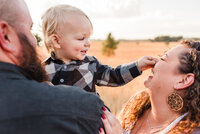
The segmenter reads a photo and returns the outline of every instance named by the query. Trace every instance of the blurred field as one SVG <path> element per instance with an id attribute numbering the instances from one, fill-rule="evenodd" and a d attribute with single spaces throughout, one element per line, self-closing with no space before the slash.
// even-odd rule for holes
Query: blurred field
<path id="1" fill-rule="evenodd" d="M 150 56 L 155 56 L 157 57 L 161 55 L 170 48 L 177 44 L 178 43 L 171 43 L 167 45 L 168 44 L 157 42 L 150 42 L 146 41 L 140 42 L 120 42 L 114 56 L 108 57 L 102 55 L 101 50 L 102 46 L 102 42 L 98 41 L 93 41 L 90 49 L 88 53 L 95 56 L 104 64 L 111 65 L 109 66 L 115 67 L 118 65 L 127 63 L 132 62 L 140 58 L 140 57 L 149 55 Z M 105 103 L 111 110 L 113 114 L 118 114 L 123 105 L 128 99 L 138 91 L 144 89 L 145 89 L 143 83 L 147 78 L 150 73 L 151 73 L 150 70 L 146 70 L 148 71 L 143 72 L 143 74 L 124 86 L 120 87 L 97 87 L 97 89 L 102 99 Z M 45 59 L 48 55 L 44 47 L 39 47 L 38 49 L 37 47 L 38 55 L 39 53 L 41 59 Z"/>

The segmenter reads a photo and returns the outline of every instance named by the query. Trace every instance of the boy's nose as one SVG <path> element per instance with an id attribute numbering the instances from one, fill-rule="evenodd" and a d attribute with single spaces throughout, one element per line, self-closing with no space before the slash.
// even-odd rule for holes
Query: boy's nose
<path id="1" fill-rule="evenodd" d="M 86 47 L 90 47 L 91 42 L 89 41 L 91 40 L 87 40 L 85 43 L 85 44 Z"/>

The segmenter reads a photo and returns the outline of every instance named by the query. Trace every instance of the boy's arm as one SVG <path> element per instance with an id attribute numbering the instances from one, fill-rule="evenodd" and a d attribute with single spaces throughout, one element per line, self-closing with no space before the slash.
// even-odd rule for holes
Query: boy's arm
<path id="1" fill-rule="evenodd" d="M 97 71 L 95 75 L 96 81 L 96 85 L 100 86 L 104 85 L 105 86 L 121 86 L 129 82 L 135 78 L 136 77 L 140 75 L 141 73 L 138 68 L 136 62 L 134 62 L 127 64 L 120 65 L 115 68 L 109 67 L 111 66 L 101 64 L 98 60 L 97 67 Z"/>

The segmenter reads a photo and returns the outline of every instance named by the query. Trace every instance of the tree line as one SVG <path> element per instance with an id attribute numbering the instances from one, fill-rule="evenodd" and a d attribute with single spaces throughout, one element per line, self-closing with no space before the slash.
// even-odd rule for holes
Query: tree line
<path id="1" fill-rule="evenodd" d="M 176 42 L 181 40 L 184 38 L 181 36 L 158 36 L 153 39 L 150 39 L 150 41 L 157 42 Z"/>
<path id="2" fill-rule="evenodd" d="M 119 45 L 119 40 L 115 40 L 115 39 L 112 35 L 112 33 L 108 33 L 108 34 L 105 40 L 103 40 L 102 45 L 102 54 L 106 56 L 107 56 L 115 55 L 115 51 L 117 48 L 118 43 Z M 169 44 L 171 42 L 177 42 L 184 39 L 186 39 L 182 37 L 184 36 L 168 36 L 166 35 L 162 36 L 158 36 L 153 39 L 149 39 L 149 41 L 156 42 L 166 42 L 164 43 Z M 35 36 L 37 40 L 37 44 L 39 45 L 41 43 L 42 39 L 38 34 L 35 34 Z M 189 40 L 200 40 L 200 38 L 189 38 Z M 121 39 L 120 41 L 122 41 Z"/>

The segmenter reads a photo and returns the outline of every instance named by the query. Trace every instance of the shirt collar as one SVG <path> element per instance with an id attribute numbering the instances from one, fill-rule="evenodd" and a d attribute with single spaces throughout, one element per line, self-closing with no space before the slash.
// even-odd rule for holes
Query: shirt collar
<path id="1" fill-rule="evenodd" d="M 84 63 L 90 62 L 95 60 L 96 59 L 90 56 L 86 55 L 86 57 L 82 60 L 72 60 L 68 63 L 67 64 L 73 64 L 80 65 Z M 47 63 L 47 64 L 51 62 L 53 62 L 59 64 L 66 64 L 65 62 L 60 59 L 57 59 L 54 52 L 51 52 L 51 57 L 49 57 L 46 61 L 45 59 L 45 63 Z"/>

